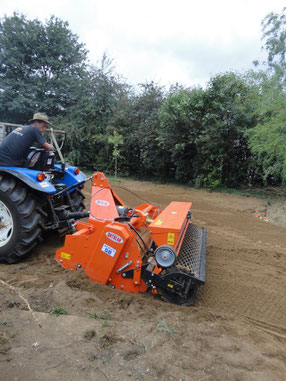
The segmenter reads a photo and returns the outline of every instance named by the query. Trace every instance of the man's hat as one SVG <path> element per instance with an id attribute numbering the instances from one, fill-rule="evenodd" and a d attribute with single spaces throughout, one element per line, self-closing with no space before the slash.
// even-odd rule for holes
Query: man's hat
<path id="1" fill-rule="evenodd" d="M 48 116 L 46 114 L 42 113 L 36 113 L 33 115 L 33 119 L 32 119 L 27 122 L 31 123 L 35 121 L 36 120 L 42 121 L 46 122 L 46 123 L 51 125 L 52 123 L 51 124 L 48 120 Z"/>

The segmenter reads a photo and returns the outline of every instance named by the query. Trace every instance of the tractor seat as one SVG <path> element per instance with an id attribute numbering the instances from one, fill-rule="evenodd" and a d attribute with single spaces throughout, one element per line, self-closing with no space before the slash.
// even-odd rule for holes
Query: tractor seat
<path id="1" fill-rule="evenodd" d="M 27 156 L 24 166 L 24 167 L 36 170 L 40 170 L 41 171 L 50 169 L 54 167 L 55 155 L 53 151 L 47 151 L 43 148 L 30 147 L 30 151 Z"/>

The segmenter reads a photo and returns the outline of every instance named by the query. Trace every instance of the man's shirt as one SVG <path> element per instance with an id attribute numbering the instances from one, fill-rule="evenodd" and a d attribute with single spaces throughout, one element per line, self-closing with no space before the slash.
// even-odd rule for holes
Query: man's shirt
<path id="1" fill-rule="evenodd" d="M 2 162 L 13 165 L 22 165 L 29 152 L 29 148 L 36 142 L 41 145 L 46 142 L 38 128 L 36 126 L 28 125 L 26 126 L 22 126 L 15 129 L 5 138 L 0 146 L 0 162 Z"/>

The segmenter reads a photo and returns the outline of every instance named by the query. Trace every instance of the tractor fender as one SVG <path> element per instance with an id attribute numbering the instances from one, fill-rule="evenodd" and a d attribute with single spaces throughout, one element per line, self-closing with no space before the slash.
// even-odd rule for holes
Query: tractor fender
<path id="1" fill-rule="evenodd" d="M 37 175 L 43 172 L 32 170 L 27 168 L 19 167 L 0 167 L 0 173 L 6 172 L 7 173 L 11 176 L 13 176 L 25 183 L 29 187 L 35 190 L 43 193 L 50 194 L 56 193 L 56 188 L 46 179 L 45 178 L 42 182 L 37 179 Z"/>
<path id="2" fill-rule="evenodd" d="M 85 174 L 82 172 L 80 170 L 78 174 L 75 174 L 75 169 L 77 169 L 77 167 L 73 166 L 68 166 L 65 170 L 63 182 L 66 186 L 70 186 L 77 183 L 82 181 L 86 179 L 87 178 Z M 55 168 L 61 169 L 59 164 L 55 164 Z"/>

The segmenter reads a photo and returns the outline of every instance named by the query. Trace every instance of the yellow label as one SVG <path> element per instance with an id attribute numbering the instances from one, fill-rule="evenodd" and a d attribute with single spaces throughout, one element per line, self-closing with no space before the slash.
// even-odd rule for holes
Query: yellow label
<path id="1" fill-rule="evenodd" d="M 42 182 L 39 184 L 43 187 L 49 187 L 49 184 L 46 182 Z"/>
<path id="2" fill-rule="evenodd" d="M 71 256 L 72 255 L 64 252 L 61 253 L 61 258 L 65 258 L 64 259 L 70 260 Z"/>
<path id="3" fill-rule="evenodd" d="M 171 288 L 175 287 L 171 284 L 168 284 L 169 289 L 170 288 Z"/>
<path id="4" fill-rule="evenodd" d="M 160 225 L 164 222 L 162 221 L 164 220 L 160 219 L 154 223 L 156 224 L 154 225 Z"/>
<path id="5" fill-rule="evenodd" d="M 168 237 L 167 242 L 168 245 L 174 245 L 175 237 L 175 233 L 168 233 Z"/>

